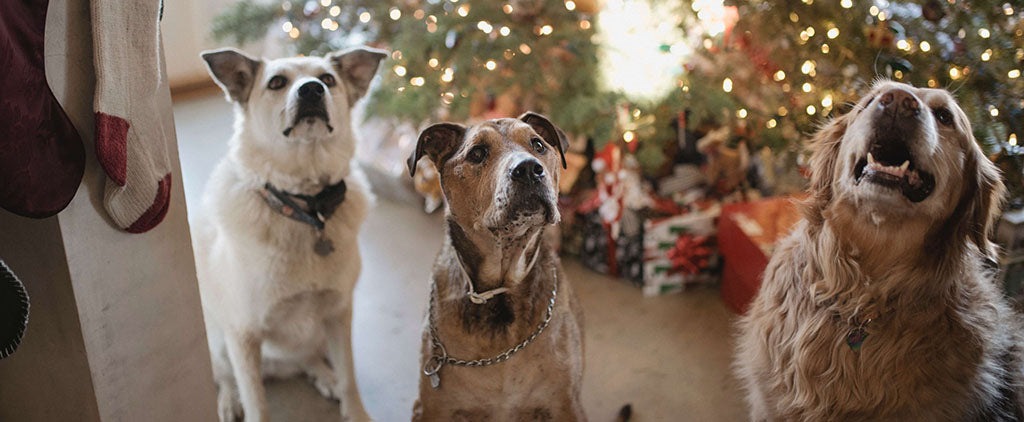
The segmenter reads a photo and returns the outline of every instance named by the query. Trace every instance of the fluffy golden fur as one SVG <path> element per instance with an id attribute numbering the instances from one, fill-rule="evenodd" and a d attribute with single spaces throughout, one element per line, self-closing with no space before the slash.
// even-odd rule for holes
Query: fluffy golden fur
<path id="1" fill-rule="evenodd" d="M 967 117 L 946 91 L 917 88 L 882 80 L 850 112 L 827 123 L 813 139 L 811 195 L 803 205 L 804 220 L 778 246 L 764 274 L 762 289 L 739 324 L 736 372 L 747 389 L 751 420 L 1020 420 L 1022 386 L 1021 325 L 985 265 L 994 257 L 995 247 L 987 240 L 1004 190 L 999 173 L 975 142 Z M 917 170 L 934 173 L 934 185 L 926 199 L 914 201 L 897 189 L 859 180 L 866 155 L 885 139 L 902 139 Z M 907 117 L 886 114 L 884 103 L 892 92 L 908 104 L 920 106 L 920 113 Z M 847 334 L 870 319 L 864 326 L 867 335 L 859 351 L 847 344 Z"/>

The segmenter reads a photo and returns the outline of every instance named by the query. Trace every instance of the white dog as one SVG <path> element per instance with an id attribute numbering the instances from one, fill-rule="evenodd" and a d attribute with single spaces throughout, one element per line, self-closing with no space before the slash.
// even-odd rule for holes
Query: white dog
<path id="1" fill-rule="evenodd" d="M 358 48 L 321 57 L 302 57 L 272 60 L 255 59 L 230 48 L 201 54 L 216 82 L 222 87 L 235 108 L 235 131 L 228 154 L 219 164 L 207 184 L 201 213 L 196 217 L 194 237 L 197 267 L 215 376 L 219 389 L 218 406 L 221 421 L 235 420 L 242 410 L 247 421 L 268 420 L 262 377 L 307 374 L 324 396 L 341 399 L 342 420 L 369 421 L 360 398 L 354 375 L 351 342 L 352 293 L 361 268 L 356 236 L 372 199 L 364 177 L 352 162 L 355 142 L 350 115 L 353 104 L 364 95 L 385 52 Z"/>

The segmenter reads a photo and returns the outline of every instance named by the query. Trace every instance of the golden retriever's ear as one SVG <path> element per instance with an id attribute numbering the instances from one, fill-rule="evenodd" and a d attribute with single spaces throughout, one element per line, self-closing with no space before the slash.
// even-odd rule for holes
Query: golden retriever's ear
<path id="1" fill-rule="evenodd" d="M 419 136 L 416 147 L 407 162 L 410 175 L 414 177 L 418 160 L 426 154 L 433 161 L 439 173 L 444 163 L 456 149 L 461 142 L 466 130 L 464 126 L 452 123 L 439 123 L 426 128 Z"/>
<path id="2" fill-rule="evenodd" d="M 823 217 L 821 213 L 827 205 L 832 200 L 833 192 L 832 186 L 838 158 L 840 144 L 848 125 L 849 113 L 833 119 L 815 133 L 809 145 L 812 152 L 811 161 L 811 170 L 810 197 L 806 203 L 808 206 L 804 208 L 805 217 L 811 222 L 816 224 L 821 223 Z"/>
<path id="3" fill-rule="evenodd" d="M 987 158 L 972 138 L 971 140 L 973 153 L 967 154 L 969 162 L 973 162 L 973 166 L 968 164 L 968 171 L 965 175 L 968 179 L 967 183 L 974 185 L 970 191 L 965 189 L 966 196 L 960 201 L 969 201 L 969 210 L 966 221 L 969 239 L 974 242 L 982 253 L 993 259 L 997 258 L 995 247 L 990 241 L 989 237 L 1000 214 L 1002 202 L 1005 194 L 1005 189 L 1000 172 L 996 166 Z M 972 172 L 970 167 L 975 167 Z"/>

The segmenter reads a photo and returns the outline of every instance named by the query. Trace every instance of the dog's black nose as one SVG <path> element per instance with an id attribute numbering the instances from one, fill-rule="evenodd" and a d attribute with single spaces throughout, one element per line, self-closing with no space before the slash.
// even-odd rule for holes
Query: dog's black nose
<path id="1" fill-rule="evenodd" d="M 880 106 L 883 107 L 885 114 L 895 117 L 912 117 L 917 116 L 920 112 L 920 103 L 914 95 L 905 89 L 900 88 L 896 88 L 887 92 L 880 97 L 879 102 Z"/>
<path id="2" fill-rule="evenodd" d="M 313 101 L 320 100 L 323 96 L 325 90 L 323 84 L 318 81 L 310 81 L 301 85 L 298 90 L 299 99 Z"/>
<path id="3" fill-rule="evenodd" d="M 527 159 L 516 165 L 511 173 L 511 176 L 513 180 L 519 183 L 530 184 L 538 183 L 543 180 L 545 173 L 544 169 L 541 163 L 534 159 Z"/>

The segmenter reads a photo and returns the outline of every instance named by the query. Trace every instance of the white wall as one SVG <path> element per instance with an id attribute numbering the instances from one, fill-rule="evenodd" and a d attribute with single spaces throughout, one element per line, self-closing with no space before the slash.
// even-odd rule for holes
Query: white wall
<path id="1" fill-rule="evenodd" d="M 165 0 L 162 28 L 166 60 L 167 75 L 170 86 L 174 88 L 206 82 L 209 78 L 204 64 L 199 55 L 201 51 L 222 46 L 212 40 L 210 33 L 211 23 L 214 16 L 227 6 L 233 4 L 235 0 Z"/>

